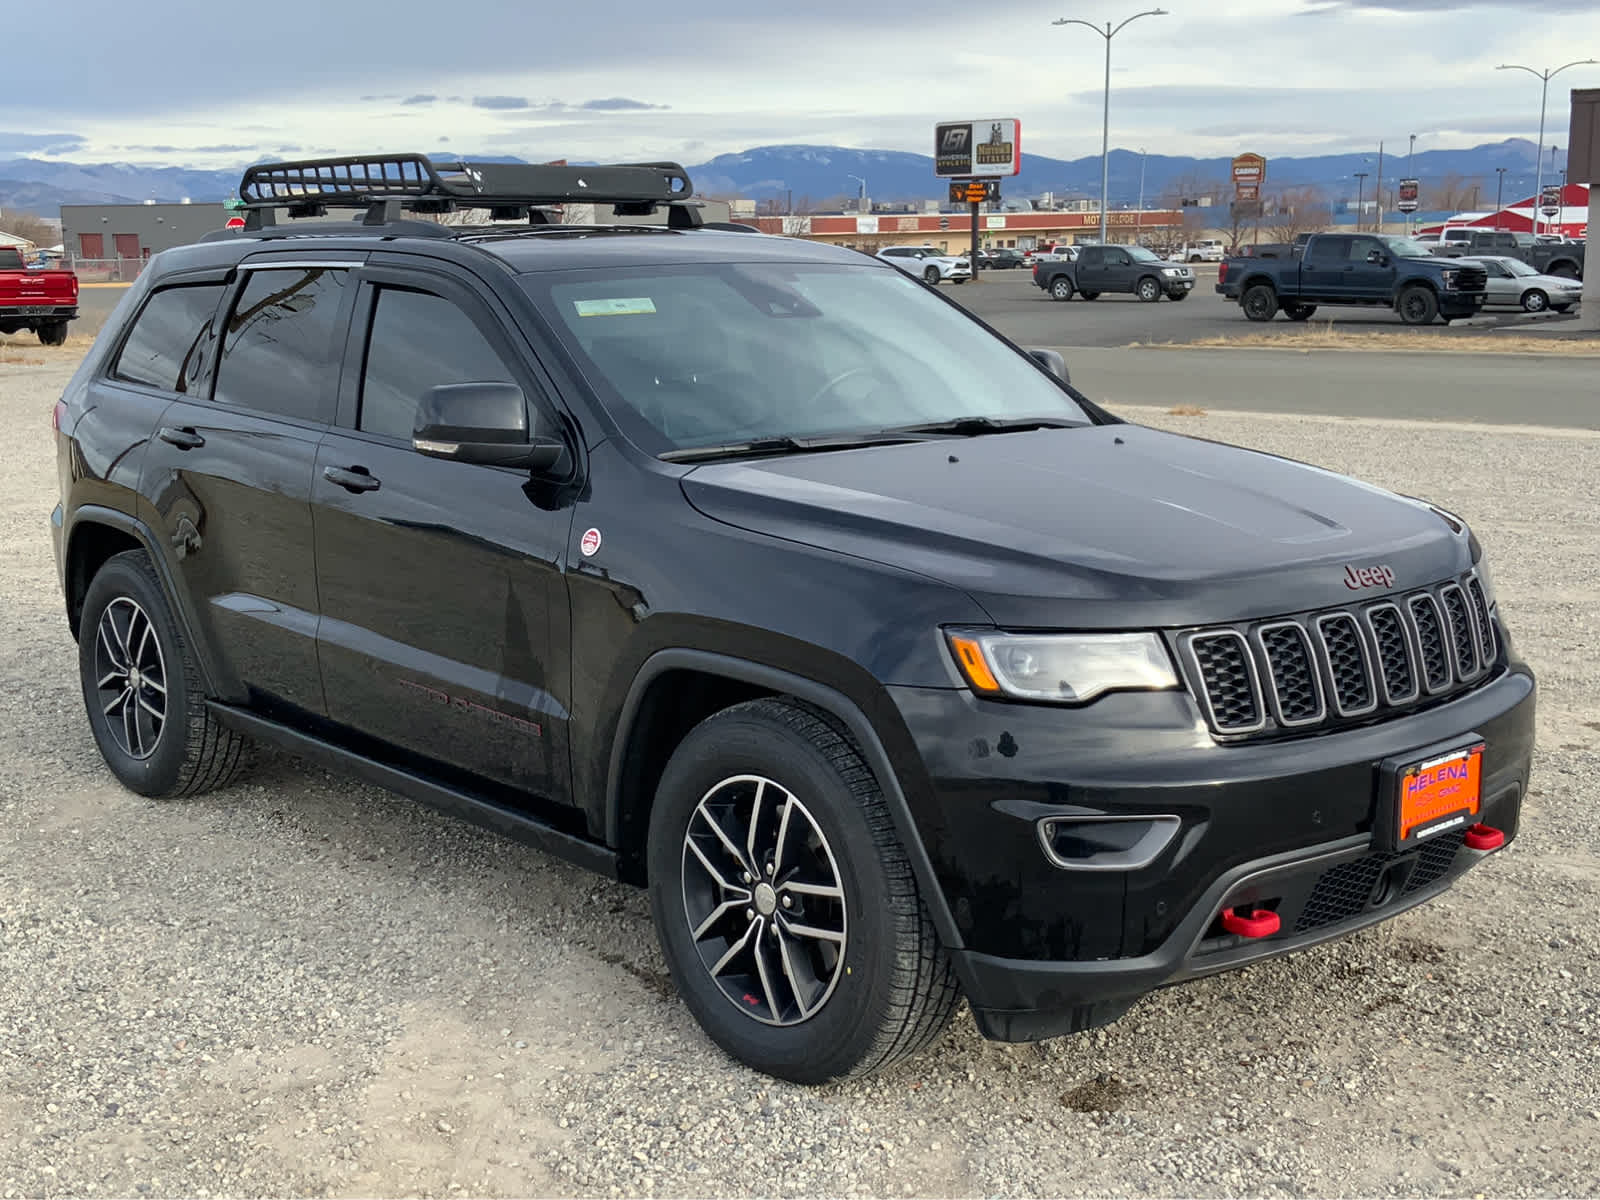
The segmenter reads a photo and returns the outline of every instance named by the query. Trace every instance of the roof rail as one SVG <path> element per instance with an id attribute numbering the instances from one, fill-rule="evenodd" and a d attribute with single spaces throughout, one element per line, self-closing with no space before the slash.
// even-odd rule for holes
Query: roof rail
<path id="1" fill-rule="evenodd" d="M 641 216 L 667 205 L 669 227 L 694 228 L 701 224 L 688 175 L 682 166 L 671 162 L 586 167 L 558 165 L 435 161 L 420 153 L 355 156 L 263 163 L 247 167 L 240 182 L 238 208 L 245 212 L 245 233 L 276 224 L 275 211 L 283 209 L 289 217 L 325 216 L 329 208 L 366 209 L 366 225 L 393 225 L 406 212 L 439 214 L 464 208 L 489 209 L 493 220 L 548 224 L 540 208 L 567 203 L 612 204 L 616 216 Z"/>

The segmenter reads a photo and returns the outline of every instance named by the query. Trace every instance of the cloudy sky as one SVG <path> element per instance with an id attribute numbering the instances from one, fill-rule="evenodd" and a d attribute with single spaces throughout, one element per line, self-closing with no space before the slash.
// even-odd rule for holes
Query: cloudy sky
<path id="1" fill-rule="evenodd" d="M 733 6 L 618 0 L 406 0 L 272 6 L 258 22 L 247 5 L 183 0 L 73 0 L 75 33 L 27 47 L 10 37 L 0 78 L 0 154 L 222 168 L 265 155 L 414 149 L 597 159 L 672 158 L 691 163 L 761 144 L 809 142 L 929 153 L 934 120 L 1017 115 L 1028 151 L 1071 159 L 1099 151 L 1104 40 L 1084 27 L 1051 27 L 1057 16 L 1114 21 L 1139 10 L 1142 0 L 991 0 L 982 6 L 941 0 L 821 0 L 783 5 Z M 1171 15 L 1138 19 L 1113 40 L 1112 144 L 1171 154 L 1222 155 L 1246 148 L 1271 155 L 1329 153 L 1419 134 L 1418 150 L 1464 146 L 1537 133 L 1541 82 L 1529 74 L 1493 69 L 1506 61 L 1543 68 L 1600 55 L 1600 5 L 1594 0 L 1163 0 Z M 1600 87 L 1600 67 L 1574 67 L 1552 83 L 1548 128 L 1564 143 L 1569 87 Z"/>

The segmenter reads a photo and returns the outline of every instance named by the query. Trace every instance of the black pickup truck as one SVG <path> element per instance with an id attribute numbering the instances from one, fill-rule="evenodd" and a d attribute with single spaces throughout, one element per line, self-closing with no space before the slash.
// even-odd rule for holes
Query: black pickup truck
<path id="1" fill-rule="evenodd" d="M 1445 230 L 1439 243 L 1430 245 L 1431 252 L 1436 256 L 1451 258 L 1490 255 L 1512 257 L 1526 263 L 1540 273 L 1582 280 L 1586 246 L 1585 242 L 1539 242 L 1530 233 L 1476 229 L 1455 228 Z"/>
<path id="2" fill-rule="evenodd" d="M 1220 265 L 1216 292 L 1238 303 L 1251 321 L 1270 321 L 1281 309 L 1291 320 L 1306 321 L 1320 305 L 1392 307 L 1406 324 L 1425 325 L 1440 317 L 1445 321 L 1473 315 L 1481 309 L 1486 298 L 1487 274 L 1481 267 L 1432 256 L 1427 247 L 1411 239 L 1390 235 L 1315 234 L 1309 237 L 1301 254 L 1285 258 L 1230 258 Z"/>
<path id="3" fill-rule="evenodd" d="M 1145 247 L 1134 245 L 1089 245 L 1080 248 L 1075 261 L 1055 261 L 1035 262 L 1032 281 L 1056 300 L 1069 300 L 1077 293 L 1089 301 L 1106 292 L 1135 294 L 1142 302 L 1158 302 L 1163 295 L 1176 302 L 1185 299 L 1194 288 L 1195 276 L 1190 267 L 1169 263 Z"/>

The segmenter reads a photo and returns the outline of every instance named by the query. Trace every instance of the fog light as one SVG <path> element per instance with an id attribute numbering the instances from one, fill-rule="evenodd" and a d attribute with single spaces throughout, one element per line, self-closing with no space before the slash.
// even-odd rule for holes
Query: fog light
<path id="1" fill-rule="evenodd" d="M 1101 871 L 1134 871 L 1149 865 L 1165 850 L 1182 826 L 1177 815 L 1154 815 L 1131 815 L 1057 816 L 1040 819 L 1037 827 L 1042 848 L 1052 864 L 1063 869 Z"/>

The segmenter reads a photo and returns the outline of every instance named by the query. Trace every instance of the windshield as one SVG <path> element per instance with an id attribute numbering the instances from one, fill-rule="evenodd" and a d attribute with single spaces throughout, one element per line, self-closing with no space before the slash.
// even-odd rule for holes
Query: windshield
<path id="1" fill-rule="evenodd" d="M 1134 261 L 1153 262 L 1162 262 L 1160 258 L 1146 247 L 1133 245 L 1126 248 L 1128 252 Z"/>
<path id="2" fill-rule="evenodd" d="M 779 263 L 703 263 L 523 276 L 521 281 L 630 438 L 652 453 L 763 438 L 853 434 L 974 416 L 1006 420 L 1034 416 L 1087 425 L 1088 415 L 1035 362 L 899 271 L 866 267 Z"/>
<path id="3" fill-rule="evenodd" d="M 1378 238 L 1389 250 L 1393 256 L 1401 258 L 1421 258 L 1426 259 L 1434 257 L 1426 245 L 1414 239 L 1401 236 L 1389 235 Z"/>
<path id="4" fill-rule="evenodd" d="M 1500 265 L 1508 271 L 1512 276 L 1533 276 L 1540 273 L 1532 267 L 1520 260 L 1509 258 L 1500 259 Z"/>

